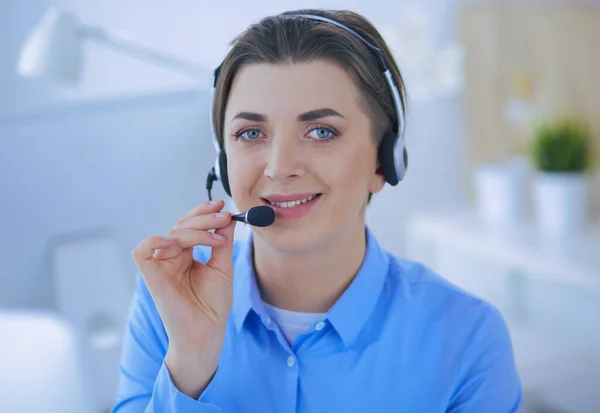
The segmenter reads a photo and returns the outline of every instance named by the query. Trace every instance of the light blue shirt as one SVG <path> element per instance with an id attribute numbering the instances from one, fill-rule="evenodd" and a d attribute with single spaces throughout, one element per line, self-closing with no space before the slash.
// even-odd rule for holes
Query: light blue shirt
<path id="1" fill-rule="evenodd" d="M 224 344 L 217 373 L 197 401 L 178 391 L 172 382 L 164 361 L 168 345 L 168 337 L 150 294 L 139 274 L 124 341 L 117 398 L 112 413 L 270 413 L 363 412 L 430 413 L 506 413 L 519 411 L 522 397 L 522 389 L 515 367 L 511 342 L 504 320 L 494 307 L 456 287 L 421 264 L 397 258 L 382 250 L 371 232 L 367 229 L 367 251 L 361 268 L 348 288 L 322 320 L 316 322 L 290 346 L 269 316 L 258 290 L 253 270 L 251 241 L 234 243 L 234 301 L 227 327 Z M 206 263 L 210 251 L 202 246 L 194 249 L 195 258 Z"/>

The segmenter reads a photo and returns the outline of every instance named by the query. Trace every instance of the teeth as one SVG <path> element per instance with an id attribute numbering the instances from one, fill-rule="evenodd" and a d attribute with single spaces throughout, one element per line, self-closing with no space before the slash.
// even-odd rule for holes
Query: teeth
<path id="1" fill-rule="evenodd" d="M 283 208 L 290 208 L 295 207 L 313 200 L 318 196 L 316 194 L 307 198 L 299 200 L 286 202 L 272 202 L 270 203 L 274 205 Z"/>

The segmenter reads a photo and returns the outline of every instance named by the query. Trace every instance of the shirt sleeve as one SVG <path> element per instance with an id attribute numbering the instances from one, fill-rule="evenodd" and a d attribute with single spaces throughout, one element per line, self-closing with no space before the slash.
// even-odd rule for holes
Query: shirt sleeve
<path id="1" fill-rule="evenodd" d="M 135 290 L 130 309 L 127 325 L 125 329 L 124 339 L 119 369 L 119 377 L 116 400 L 116 404 L 112 408 L 111 413 L 156 413 L 160 412 L 179 413 L 221 413 L 221 409 L 217 406 L 195 400 L 180 392 L 173 383 L 164 359 L 168 345 L 168 339 L 158 312 L 141 276 L 137 274 L 136 290 Z"/>
<path id="2" fill-rule="evenodd" d="M 505 322 L 498 310 L 488 304 L 484 304 L 484 309 L 469 337 L 458 376 L 457 385 L 449 407 L 446 413 L 476 413 L 480 412 L 501 413 L 515 413 L 520 411 L 522 400 L 522 388 L 516 369 L 510 335 Z"/>

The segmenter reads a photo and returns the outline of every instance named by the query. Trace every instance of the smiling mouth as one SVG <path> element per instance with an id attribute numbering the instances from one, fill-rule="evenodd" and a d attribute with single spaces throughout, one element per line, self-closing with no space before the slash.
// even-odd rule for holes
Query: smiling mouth
<path id="1" fill-rule="evenodd" d="M 313 201 L 319 198 L 322 194 L 318 193 L 319 194 L 315 194 L 303 199 L 293 201 L 281 202 L 273 202 L 269 201 L 268 199 L 262 198 L 267 204 L 281 208 L 293 208 Z"/>

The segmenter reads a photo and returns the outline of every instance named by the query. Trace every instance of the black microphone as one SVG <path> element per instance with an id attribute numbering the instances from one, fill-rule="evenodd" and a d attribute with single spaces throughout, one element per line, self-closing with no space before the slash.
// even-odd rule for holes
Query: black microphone
<path id="1" fill-rule="evenodd" d="M 232 219 L 239 222 L 243 222 L 253 226 L 260 227 L 265 227 L 269 226 L 273 224 L 275 220 L 275 213 L 273 209 L 268 206 L 264 205 L 250 208 L 248 211 L 238 214 L 232 216 Z"/>

